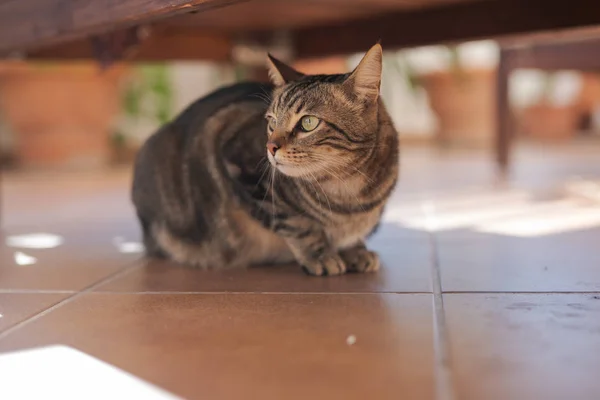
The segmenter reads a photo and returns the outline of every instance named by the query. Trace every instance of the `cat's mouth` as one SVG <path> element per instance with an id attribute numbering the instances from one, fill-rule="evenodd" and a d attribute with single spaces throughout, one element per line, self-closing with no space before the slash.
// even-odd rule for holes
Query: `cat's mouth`
<path id="1" fill-rule="evenodd" d="M 274 156 L 269 152 L 267 152 L 267 157 L 271 165 L 275 166 L 276 168 L 279 163 L 278 160 L 276 160 Z"/>
<path id="2" fill-rule="evenodd" d="M 278 171 L 288 176 L 295 177 L 302 175 L 301 168 L 283 160 L 279 157 L 272 156 L 270 153 L 267 153 L 268 159 L 271 165 Z"/>
<path id="3" fill-rule="evenodd" d="M 267 151 L 267 156 L 270 163 L 277 171 L 287 176 L 292 177 L 314 177 L 314 174 L 318 171 L 315 171 L 314 166 L 308 165 L 299 165 L 293 161 L 289 160 L 285 158 L 285 154 L 281 154 L 277 153 L 275 156 L 268 152 Z"/>

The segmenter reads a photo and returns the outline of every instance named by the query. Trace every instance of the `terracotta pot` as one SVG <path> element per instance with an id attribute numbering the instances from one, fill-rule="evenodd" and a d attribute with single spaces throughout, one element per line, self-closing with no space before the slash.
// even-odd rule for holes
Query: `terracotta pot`
<path id="1" fill-rule="evenodd" d="M 517 123 L 519 132 L 524 136 L 535 139 L 548 140 L 554 141 L 571 139 L 577 135 L 579 120 L 581 115 L 576 105 L 568 106 L 558 106 L 546 104 L 533 105 L 522 110 L 518 117 Z"/>
<path id="2" fill-rule="evenodd" d="M 16 135 L 17 157 L 22 166 L 54 167 L 73 166 L 96 166 L 108 164 L 110 156 L 110 144 L 109 139 L 114 119 L 119 111 L 120 105 L 119 82 L 126 70 L 125 66 L 116 66 L 102 72 L 94 63 L 78 63 L 47 65 L 32 65 L 24 63 L 9 63 L 0 66 L 0 106 L 4 117 Z"/>
<path id="3" fill-rule="evenodd" d="M 582 72 L 581 74 L 582 86 L 576 103 L 581 112 L 591 114 L 600 103 L 600 75 L 597 73 L 592 73 Z"/>
<path id="4" fill-rule="evenodd" d="M 294 68 L 306 74 L 336 74 L 348 72 L 348 67 L 345 57 L 334 56 L 325 58 L 302 60 L 298 61 L 294 64 Z"/>
<path id="5" fill-rule="evenodd" d="M 495 78 L 496 74 L 495 70 L 472 70 L 468 69 L 457 72 L 440 72 L 423 75 L 419 79 L 428 94 L 431 108 L 438 118 L 438 124 L 437 138 L 442 144 L 451 145 L 459 144 L 464 145 L 490 145 L 493 136 L 495 115 Z"/>

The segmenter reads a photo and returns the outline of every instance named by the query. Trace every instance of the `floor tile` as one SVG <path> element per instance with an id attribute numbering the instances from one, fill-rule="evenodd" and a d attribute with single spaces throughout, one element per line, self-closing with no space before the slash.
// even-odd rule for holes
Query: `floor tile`
<path id="1" fill-rule="evenodd" d="M 83 295 L 12 333 L 0 341 L 0 352 L 50 344 L 67 344 L 185 398 L 229 399 L 242 398 L 271 399 L 397 399 L 399 395 L 408 399 L 432 399 L 434 392 L 431 295 L 372 294 L 350 295 L 261 294 L 127 295 L 94 293 Z M 346 338 L 353 334 L 357 341 L 349 346 Z"/>
<path id="2" fill-rule="evenodd" d="M 392 224 L 382 224 L 380 229 L 369 242 L 371 248 L 379 253 L 383 262 L 383 267 L 379 272 L 372 274 L 349 274 L 333 277 L 308 277 L 295 265 L 244 269 L 240 270 L 201 271 L 160 260 L 147 262 L 141 267 L 103 286 L 98 287 L 97 291 L 132 292 L 276 292 L 421 292 L 430 292 L 430 265 L 432 261 L 431 248 L 426 237 L 402 237 L 399 228 Z"/>
<path id="3" fill-rule="evenodd" d="M 67 225 L 80 224 L 84 221 L 88 224 L 129 221 L 134 224 L 135 219 L 129 193 L 130 189 L 131 173 L 129 169 L 104 170 L 85 172 L 62 172 L 54 171 L 10 172 L 3 175 L 2 186 L 3 206 L 2 227 L 7 229 L 18 228 L 23 226 L 50 225 Z"/>
<path id="4" fill-rule="evenodd" d="M 514 237 L 473 232 L 462 233 L 459 239 L 453 241 L 451 233 L 441 238 L 437 244 L 444 291 L 521 292 L 552 291 L 575 292 L 600 291 L 600 246 L 600 228 L 538 237 Z"/>
<path id="5" fill-rule="evenodd" d="M 11 228 L 3 231 L 0 238 L 0 289 L 23 290 L 80 290 L 130 265 L 140 257 L 140 253 L 122 253 L 115 239 L 121 237 L 125 240 L 138 241 L 138 233 L 131 223 L 115 224 L 110 222 L 106 224 L 99 223 L 95 224 L 83 223 L 79 225 L 42 224 L 26 228 Z M 19 247 L 7 247 L 6 240 L 10 237 L 35 233 L 48 233 L 62 237 L 64 241 L 59 247 L 45 249 L 31 249 Z M 32 257 L 37 261 L 30 265 L 18 265 L 18 253 L 28 259 Z"/>
<path id="6" fill-rule="evenodd" d="M 457 398 L 463 400 L 520 400 L 543 399 L 553 400 L 572 399 L 596 399 L 600 390 L 598 375 L 600 362 L 600 295 L 582 294 L 446 294 L 444 298 Z"/>
<path id="7" fill-rule="evenodd" d="M 0 289 L 23 290 L 80 290 L 120 270 L 139 258 L 139 254 L 120 252 L 118 241 L 139 242 L 139 230 L 128 195 L 130 172 L 126 170 L 109 170 L 92 172 L 71 172 L 41 171 L 5 174 L 2 181 L 3 211 L 0 238 Z M 33 233 L 48 233 L 64 237 L 64 244 L 55 248 L 41 249 L 15 248 L 6 246 L 6 240 L 9 236 Z M 18 265 L 14 257 L 17 252 L 24 254 L 27 259 L 34 258 L 38 261 L 31 265 Z"/>
<path id="8" fill-rule="evenodd" d="M 0 332 L 1 332 L 14 325 L 29 318 L 59 302 L 71 294 L 65 293 L 55 293 L 51 294 L 43 293 L 0 293 Z"/>

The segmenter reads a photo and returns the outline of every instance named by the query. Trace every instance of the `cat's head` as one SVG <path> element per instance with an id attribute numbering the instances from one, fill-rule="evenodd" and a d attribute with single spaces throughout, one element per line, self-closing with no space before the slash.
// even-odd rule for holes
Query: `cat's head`
<path id="1" fill-rule="evenodd" d="M 272 97 L 272 101 L 267 111 L 268 131 L 267 155 L 271 164 L 284 174 L 290 176 L 316 177 L 329 174 L 334 177 L 344 172 L 360 158 L 369 152 L 376 144 L 378 102 L 382 68 L 382 47 L 377 44 L 368 51 L 354 71 L 346 74 L 332 75 L 305 75 L 269 55 L 268 61 L 269 75 L 275 86 Z"/>

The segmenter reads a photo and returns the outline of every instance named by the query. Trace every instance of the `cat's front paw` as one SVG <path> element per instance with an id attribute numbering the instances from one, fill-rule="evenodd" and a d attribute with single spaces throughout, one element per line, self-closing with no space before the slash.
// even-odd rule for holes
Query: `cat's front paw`
<path id="1" fill-rule="evenodd" d="M 347 250 L 346 250 L 341 253 L 349 272 L 357 272 L 362 273 L 379 271 L 380 265 L 379 255 L 363 247 L 359 247 Z"/>
<path id="2" fill-rule="evenodd" d="M 322 258 L 318 260 L 313 260 L 309 262 L 303 263 L 302 268 L 306 274 L 317 276 L 325 276 L 340 275 L 346 273 L 346 266 L 343 259 L 339 255 L 335 254 L 336 255 L 327 256 Z"/>

